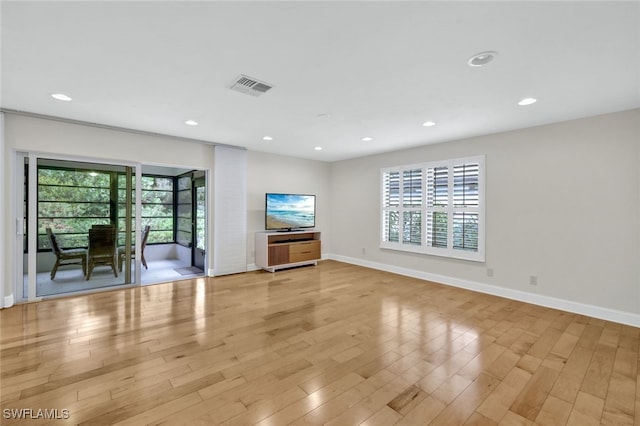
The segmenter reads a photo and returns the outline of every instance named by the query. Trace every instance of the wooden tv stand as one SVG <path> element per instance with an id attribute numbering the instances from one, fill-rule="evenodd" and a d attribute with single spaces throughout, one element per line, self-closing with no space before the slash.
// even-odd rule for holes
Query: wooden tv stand
<path id="1" fill-rule="evenodd" d="M 291 231 L 289 232 L 257 232 L 255 236 L 255 243 L 256 265 L 265 270 L 271 272 L 275 272 L 275 270 L 305 265 L 317 265 L 317 261 L 321 259 L 321 233 L 317 231 Z"/>

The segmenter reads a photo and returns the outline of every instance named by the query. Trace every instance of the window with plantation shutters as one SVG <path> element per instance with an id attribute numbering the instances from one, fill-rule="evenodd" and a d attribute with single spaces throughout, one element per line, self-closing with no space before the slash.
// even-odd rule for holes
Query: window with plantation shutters
<path id="1" fill-rule="evenodd" d="M 427 254 L 479 261 L 484 261 L 484 157 L 473 157 L 420 164 L 416 165 L 386 168 L 381 171 L 382 202 L 381 209 L 381 247 Z"/>

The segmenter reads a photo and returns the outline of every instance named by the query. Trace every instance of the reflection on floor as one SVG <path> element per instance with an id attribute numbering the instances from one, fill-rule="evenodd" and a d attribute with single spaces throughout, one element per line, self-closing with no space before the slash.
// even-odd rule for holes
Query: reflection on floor
<path id="1" fill-rule="evenodd" d="M 91 279 L 86 281 L 79 267 L 63 267 L 57 271 L 55 280 L 51 281 L 49 272 L 38 273 L 36 281 L 36 293 L 38 297 L 76 292 L 115 286 L 124 284 L 124 274 L 120 271 L 116 279 L 110 267 L 96 267 L 92 273 Z M 142 285 L 179 280 L 204 275 L 202 270 L 194 267 L 190 267 L 175 259 L 148 261 L 148 269 L 142 267 L 141 274 L 141 281 Z M 136 279 L 132 267 L 132 280 Z M 25 295 L 26 293 L 26 278 L 25 280 Z"/>

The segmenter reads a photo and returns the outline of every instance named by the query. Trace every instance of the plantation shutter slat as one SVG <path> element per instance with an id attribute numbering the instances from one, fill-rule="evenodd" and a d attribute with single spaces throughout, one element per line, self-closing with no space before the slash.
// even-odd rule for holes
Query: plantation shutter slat
<path id="1" fill-rule="evenodd" d="M 386 207 L 393 207 L 399 205 L 400 195 L 400 172 L 386 172 L 383 177 L 383 183 L 384 189 L 383 200 L 384 198 L 383 205 Z"/>
<path id="2" fill-rule="evenodd" d="M 412 170 L 403 171 L 403 207 L 420 207 L 422 204 L 422 169 L 414 169 Z"/>
<path id="3" fill-rule="evenodd" d="M 453 249 L 476 251 L 478 250 L 478 213 L 456 212 L 453 216 Z"/>
<path id="4" fill-rule="evenodd" d="M 407 211 L 403 212 L 403 244 L 422 245 L 422 212 L 418 210 L 414 211 Z"/>
<path id="5" fill-rule="evenodd" d="M 446 167 L 427 168 L 427 178 L 426 182 L 427 188 L 427 207 L 444 206 L 448 204 L 449 189 L 448 185 L 448 168 Z"/>
<path id="6" fill-rule="evenodd" d="M 427 232 L 426 236 L 427 240 L 427 246 L 434 247 L 446 248 L 448 244 L 448 216 L 446 212 L 429 212 L 427 215 Z"/>
<path id="7" fill-rule="evenodd" d="M 383 241 L 392 242 L 399 242 L 399 213 L 396 211 L 385 211 L 384 216 Z"/>
<path id="8" fill-rule="evenodd" d="M 478 199 L 479 170 L 479 165 L 472 163 L 470 164 L 463 164 L 454 166 L 454 177 L 453 200 L 454 206 L 478 206 L 479 198 Z"/>

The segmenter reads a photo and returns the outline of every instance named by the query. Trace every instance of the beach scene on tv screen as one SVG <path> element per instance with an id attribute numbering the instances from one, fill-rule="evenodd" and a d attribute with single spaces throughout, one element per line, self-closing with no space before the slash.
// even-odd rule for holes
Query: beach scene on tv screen
<path id="1" fill-rule="evenodd" d="M 273 229 L 315 227 L 315 197 L 310 195 L 271 194 L 268 193 L 266 201 L 266 229 Z"/>

